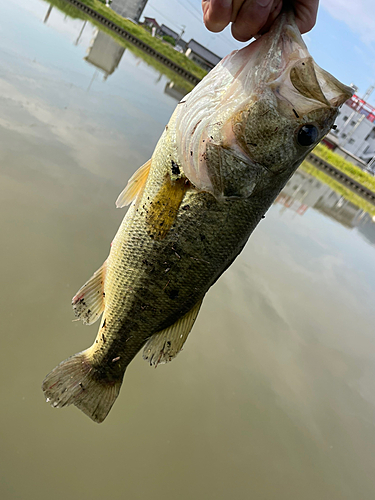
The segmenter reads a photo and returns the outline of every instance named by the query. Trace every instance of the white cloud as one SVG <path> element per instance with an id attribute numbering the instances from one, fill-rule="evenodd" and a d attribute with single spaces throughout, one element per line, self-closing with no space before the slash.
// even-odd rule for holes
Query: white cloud
<path id="1" fill-rule="evenodd" d="M 375 43 L 375 31 L 374 27 L 375 11 L 375 4 L 374 0 L 321 0 L 321 7 L 328 11 L 331 16 L 347 24 L 352 31 L 359 34 L 363 42 L 370 44 Z"/>

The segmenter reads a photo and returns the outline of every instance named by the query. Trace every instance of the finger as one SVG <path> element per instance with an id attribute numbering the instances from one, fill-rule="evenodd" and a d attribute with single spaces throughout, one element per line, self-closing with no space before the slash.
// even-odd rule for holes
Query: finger
<path id="1" fill-rule="evenodd" d="M 274 1 L 274 3 L 272 7 L 268 18 L 266 22 L 261 29 L 255 36 L 255 37 L 263 34 L 267 32 L 268 32 L 275 20 L 279 15 L 283 7 L 283 1 L 281 0 Z"/>
<path id="2" fill-rule="evenodd" d="M 231 18 L 232 8 L 232 0 L 202 0 L 202 4 L 203 16 L 204 23 L 208 30 L 214 32 L 218 32 L 223 30 L 229 23 Z"/>
<path id="3" fill-rule="evenodd" d="M 240 10 L 242 6 L 245 2 L 247 0 L 233 0 L 232 3 L 232 9 L 231 22 L 234 23 Z"/>
<path id="4" fill-rule="evenodd" d="M 263 27 L 266 23 L 272 8 L 275 1 L 279 4 L 279 0 L 245 0 L 241 6 L 234 21 L 232 19 L 232 34 L 235 39 L 243 42 L 248 40 L 261 31 Z"/>
<path id="5" fill-rule="evenodd" d="M 305 33 L 311 30 L 315 24 L 317 15 L 319 0 L 296 0 L 294 8 L 295 9 L 296 21 L 297 25 L 301 32 L 301 33 Z"/>

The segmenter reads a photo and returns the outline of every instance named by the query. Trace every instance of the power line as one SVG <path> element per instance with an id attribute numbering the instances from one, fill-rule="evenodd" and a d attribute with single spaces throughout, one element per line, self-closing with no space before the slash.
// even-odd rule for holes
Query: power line
<path id="1" fill-rule="evenodd" d="M 185 10 L 197 20 L 201 23 L 203 22 L 203 16 L 201 17 L 199 17 L 195 14 L 182 3 L 179 5 L 182 6 Z"/>
<path id="2" fill-rule="evenodd" d="M 197 9 L 195 5 L 194 5 L 188 0 L 184 0 L 192 6 L 193 10 L 198 13 L 201 17 L 202 20 L 203 18 L 203 14 L 202 10 Z"/>
<path id="3" fill-rule="evenodd" d="M 173 21 L 161 11 L 159 10 L 151 4 L 148 4 L 148 7 L 150 7 L 166 19 L 174 26 L 178 28 L 179 29 L 181 29 L 182 28 Z"/>

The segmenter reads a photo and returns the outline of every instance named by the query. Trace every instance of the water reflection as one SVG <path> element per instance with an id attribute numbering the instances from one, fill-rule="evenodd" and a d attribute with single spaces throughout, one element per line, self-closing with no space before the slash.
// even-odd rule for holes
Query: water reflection
<path id="1" fill-rule="evenodd" d="M 174 99 L 179 102 L 186 94 L 186 90 L 183 88 L 176 85 L 172 80 L 165 85 L 165 91 L 164 89 L 165 94 L 169 95 L 170 96 Z"/>
<path id="2" fill-rule="evenodd" d="M 274 203 L 281 204 L 286 209 L 294 211 L 298 215 L 303 216 L 310 207 L 317 210 L 348 228 L 353 228 L 358 226 L 363 220 L 365 216 L 372 221 L 371 217 L 363 210 L 333 190 L 327 185 L 300 169 L 294 175 L 288 182 Z"/>
<path id="3" fill-rule="evenodd" d="M 104 79 L 107 79 L 115 70 L 119 64 L 126 49 L 119 44 L 109 35 L 99 30 L 97 30 L 89 46 L 85 60 L 99 69 L 104 73 Z"/>
<path id="4" fill-rule="evenodd" d="M 105 81 L 117 68 L 126 49 L 114 39 L 114 37 L 96 28 L 93 32 L 91 28 L 90 30 L 91 39 L 87 48 L 87 54 L 84 59 L 103 73 Z M 77 36 L 74 42 L 76 46 L 80 43 L 85 29 L 89 21 L 84 20 Z M 43 22 L 47 24 L 53 10 L 53 5 L 51 4 L 48 8 L 45 16 Z M 59 16 L 59 12 L 56 8 L 56 15 Z"/>
<path id="5" fill-rule="evenodd" d="M 47 2 L 51 2 L 42 20 L 46 24 L 58 25 L 61 30 L 61 22 L 57 21 L 63 11 L 64 15 L 64 21 L 66 32 L 71 32 L 71 27 L 80 22 L 79 33 L 73 37 L 75 46 L 81 43 L 88 45 L 86 60 L 104 73 L 104 80 L 108 78 L 118 67 L 124 53 L 127 48 L 138 57 L 139 64 L 141 60 L 158 71 L 160 80 L 164 75 L 169 78 L 171 91 L 166 90 L 166 93 L 175 99 L 179 91 L 185 96 L 194 86 L 185 80 L 163 64 L 159 62 L 154 58 L 110 30 L 105 28 L 99 24 L 95 27 L 89 22 L 85 18 L 84 14 L 67 2 L 54 0 L 44 0 Z M 83 38 L 83 34 L 87 29 L 91 34 L 89 40 Z M 71 14 L 75 19 L 69 17 Z"/>
<path id="6" fill-rule="evenodd" d="M 374 219 L 368 214 L 364 214 L 364 215 L 360 223 L 357 228 L 359 234 L 364 237 L 366 241 L 370 243 L 371 245 L 375 245 L 375 226 Z"/>

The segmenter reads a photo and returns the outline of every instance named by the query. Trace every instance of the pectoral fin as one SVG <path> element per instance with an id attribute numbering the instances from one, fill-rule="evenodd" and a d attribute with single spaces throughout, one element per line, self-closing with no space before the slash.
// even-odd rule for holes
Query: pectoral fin
<path id="1" fill-rule="evenodd" d="M 116 208 L 122 208 L 128 205 L 134 201 L 137 196 L 142 190 L 145 184 L 148 177 L 151 165 L 151 159 L 150 159 L 136 171 L 133 175 L 129 180 L 126 187 L 120 194 L 116 201 Z"/>
<path id="2" fill-rule="evenodd" d="M 202 299 L 187 313 L 175 323 L 164 330 L 155 334 L 149 339 L 144 348 L 143 355 L 143 359 L 149 362 L 151 366 L 157 367 L 158 364 L 164 364 L 172 360 L 181 350 L 194 324 L 203 300 Z"/>
<path id="3" fill-rule="evenodd" d="M 104 310 L 105 303 L 104 290 L 104 283 L 106 271 L 106 260 L 101 267 L 94 274 L 79 290 L 72 300 L 73 309 L 76 316 L 81 319 L 84 324 L 90 325 L 97 321 Z"/>

